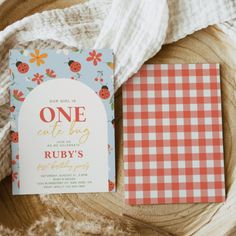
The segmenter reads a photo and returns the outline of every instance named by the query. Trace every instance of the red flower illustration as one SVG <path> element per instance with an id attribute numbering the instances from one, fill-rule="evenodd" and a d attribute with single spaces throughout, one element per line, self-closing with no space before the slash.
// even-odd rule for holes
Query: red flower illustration
<path id="1" fill-rule="evenodd" d="M 15 165 L 16 164 L 16 160 L 12 160 L 12 165 Z"/>
<path id="2" fill-rule="evenodd" d="M 23 102 L 25 100 L 23 92 L 19 90 L 13 90 L 13 97 L 17 100 Z"/>
<path id="3" fill-rule="evenodd" d="M 97 53 L 94 49 L 91 53 L 90 51 L 89 54 L 90 56 L 85 60 L 89 61 L 93 61 L 93 64 L 96 66 L 101 60 L 102 53 Z"/>
<path id="4" fill-rule="evenodd" d="M 19 159 L 19 154 L 18 154 L 14 157 L 17 159 L 12 160 L 12 165 L 15 165 Z"/>
<path id="5" fill-rule="evenodd" d="M 48 77 L 53 78 L 57 77 L 56 76 L 56 73 L 51 69 L 46 69 L 46 73 Z"/>
<path id="6" fill-rule="evenodd" d="M 35 81 L 38 85 L 43 82 L 43 77 L 45 76 L 38 74 L 40 73 L 36 73 L 35 75 L 34 73 L 34 78 L 32 78 L 32 81 Z"/>
<path id="7" fill-rule="evenodd" d="M 13 183 L 16 179 L 17 181 L 18 175 L 18 173 L 16 172 L 12 172 L 12 181 Z"/>

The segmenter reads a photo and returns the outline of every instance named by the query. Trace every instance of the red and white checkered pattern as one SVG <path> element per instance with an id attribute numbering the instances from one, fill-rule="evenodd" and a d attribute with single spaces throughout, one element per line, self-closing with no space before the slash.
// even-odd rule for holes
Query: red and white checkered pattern
<path id="1" fill-rule="evenodd" d="M 144 65 L 139 72 L 123 86 L 123 112 L 125 191 L 126 203 L 133 205 L 140 204 L 207 202 L 219 202 L 224 201 L 225 197 L 222 126 L 221 99 L 219 68 L 219 64 L 165 64 L 161 65 Z"/>

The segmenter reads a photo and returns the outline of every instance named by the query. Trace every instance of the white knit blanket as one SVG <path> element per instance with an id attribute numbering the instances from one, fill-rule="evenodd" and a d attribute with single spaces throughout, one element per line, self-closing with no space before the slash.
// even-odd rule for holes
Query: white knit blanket
<path id="1" fill-rule="evenodd" d="M 8 52 L 10 48 L 55 48 L 55 49 L 68 47 L 87 48 L 112 48 L 115 54 L 115 88 L 117 89 L 133 74 L 138 70 L 145 61 L 156 54 L 160 49 L 163 44 L 176 41 L 195 31 L 213 24 L 220 24 L 221 29 L 228 33 L 232 38 L 236 38 L 235 21 L 232 20 L 236 17 L 236 0 L 208 0 L 206 1 L 198 0 L 110 0 L 91 0 L 84 3 L 65 9 L 48 11 L 25 18 L 17 22 L 0 32 L 0 141 L 0 180 L 11 173 L 10 162 L 10 142 L 8 136 L 10 127 L 9 116 L 9 97 L 8 90 L 9 86 L 8 61 Z"/>

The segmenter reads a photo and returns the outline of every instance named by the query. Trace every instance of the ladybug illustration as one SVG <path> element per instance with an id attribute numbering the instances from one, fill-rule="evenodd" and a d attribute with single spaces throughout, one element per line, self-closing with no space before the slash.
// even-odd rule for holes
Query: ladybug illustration
<path id="1" fill-rule="evenodd" d="M 110 96 L 110 92 L 107 86 L 105 85 L 103 85 L 100 90 L 99 93 L 100 98 L 104 99 L 104 100 L 109 98 Z"/>
<path id="2" fill-rule="evenodd" d="M 111 124 L 112 122 L 112 124 L 115 129 L 115 119 L 112 119 Z"/>
<path id="3" fill-rule="evenodd" d="M 110 192 L 114 189 L 115 185 L 112 181 L 108 180 L 109 192 L 110 190 Z"/>
<path id="4" fill-rule="evenodd" d="M 29 65 L 26 63 L 19 61 L 17 61 L 16 64 L 16 66 L 19 72 L 23 74 L 27 73 L 29 70 Z"/>
<path id="5" fill-rule="evenodd" d="M 18 132 L 11 131 L 10 135 L 12 143 L 13 142 L 14 143 L 18 143 Z"/>
<path id="6" fill-rule="evenodd" d="M 79 72 L 81 69 L 81 64 L 78 62 L 72 60 L 71 59 L 68 63 L 69 66 L 71 71 L 74 72 Z"/>
<path id="7" fill-rule="evenodd" d="M 10 108 L 10 112 L 14 112 L 15 110 L 15 106 L 11 106 Z"/>

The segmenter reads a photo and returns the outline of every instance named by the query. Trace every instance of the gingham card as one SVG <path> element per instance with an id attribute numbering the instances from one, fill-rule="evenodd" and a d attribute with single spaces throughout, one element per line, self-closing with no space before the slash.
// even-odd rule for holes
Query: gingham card
<path id="1" fill-rule="evenodd" d="M 143 204 L 210 202 L 220 202 L 225 200 L 224 172 L 223 146 L 222 129 L 221 98 L 219 64 L 164 64 L 162 65 L 144 65 L 138 73 L 133 76 L 123 87 L 123 121 L 125 188 L 125 202 L 132 205 Z"/>

